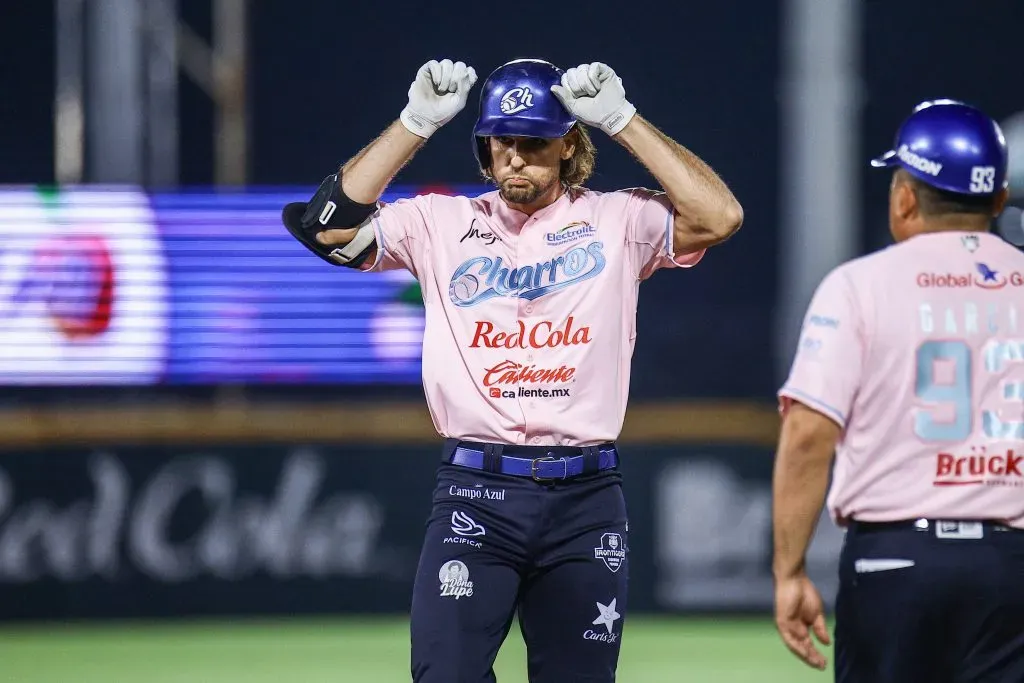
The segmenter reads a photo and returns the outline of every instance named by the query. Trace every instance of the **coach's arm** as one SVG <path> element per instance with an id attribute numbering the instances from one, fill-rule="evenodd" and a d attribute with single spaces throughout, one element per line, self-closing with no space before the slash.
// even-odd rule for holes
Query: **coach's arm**
<path id="1" fill-rule="evenodd" d="M 820 595 L 807 576 L 805 565 L 806 554 L 826 498 L 830 467 L 841 429 L 838 422 L 799 402 L 792 402 L 783 420 L 773 473 L 773 532 L 774 538 L 773 571 L 776 587 L 776 623 L 782 639 L 791 651 L 811 666 L 821 669 L 825 668 L 825 659 L 815 647 L 810 636 L 811 628 L 821 642 L 828 644 L 829 639 L 824 617 L 824 607 Z"/>
<path id="2" fill-rule="evenodd" d="M 742 206 L 721 178 L 701 159 L 637 114 L 614 138 L 641 161 L 662 186 L 674 208 L 674 222 L 673 249 L 675 256 L 691 253 L 724 242 L 741 227 L 743 220 Z"/>

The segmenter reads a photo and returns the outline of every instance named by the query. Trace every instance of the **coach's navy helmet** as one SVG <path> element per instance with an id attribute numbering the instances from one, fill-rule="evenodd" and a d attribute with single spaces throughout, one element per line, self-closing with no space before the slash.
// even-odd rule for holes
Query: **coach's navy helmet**
<path id="1" fill-rule="evenodd" d="M 896 136 L 894 148 L 870 162 L 875 167 L 888 167 L 899 166 L 926 184 L 950 192 L 971 195 L 991 195 L 1007 187 L 1008 152 L 1004 135 L 997 122 L 975 107 L 955 100 L 941 99 L 923 102 L 915 107 L 912 113 L 901 125 Z"/>
<path id="2" fill-rule="evenodd" d="M 479 105 L 479 115 L 473 130 L 474 152 L 482 168 L 490 167 L 489 147 L 486 138 L 492 136 L 516 136 L 546 138 L 559 138 L 568 133 L 577 122 L 550 90 L 552 85 L 560 84 L 563 71 L 551 63 L 540 59 L 517 59 L 500 66 L 491 73 L 482 86 Z"/>

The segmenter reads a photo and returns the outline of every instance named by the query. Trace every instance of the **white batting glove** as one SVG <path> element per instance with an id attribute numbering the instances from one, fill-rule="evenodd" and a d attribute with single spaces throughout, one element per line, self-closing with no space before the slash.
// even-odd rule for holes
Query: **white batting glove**
<path id="1" fill-rule="evenodd" d="M 599 127 L 610 135 L 615 135 L 627 125 L 636 112 L 636 108 L 626 99 L 622 81 L 608 65 L 599 62 L 595 62 L 568 69 L 562 77 L 561 84 L 552 86 L 551 91 L 574 117 L 587 124 Z"/>
<path id="2" fill-rule="evenodd" d="M 408 92 L 409 102 L 400 114 L 400 120 L 409 131 L 423 138 L 428 138 L 463 109 L 467 102 L 469 91 L 478 79 L 475 70 L 460 61 L 454 63 L 447 58 L 439 62 L 433 59 L 421 66 Z"/>

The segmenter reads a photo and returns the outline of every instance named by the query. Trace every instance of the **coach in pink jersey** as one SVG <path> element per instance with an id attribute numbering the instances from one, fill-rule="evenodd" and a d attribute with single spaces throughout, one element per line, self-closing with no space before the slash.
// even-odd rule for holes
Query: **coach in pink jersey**
<path id="1" fill-rule="evenodd" d="M 639 284 L 658 269 L 695 266 L 708 248 L 730 237 L 742 223 L 742 207 L 709 166 L 639 116 L 612 68 L 597 62 L 563 71 L 544 61 L 525 58 L 500 66 L 483 84 L 472 147 L 482 172 L 498 189 L 477 197 L 425 195 L 380 206 L 377 201 L 392 178 L 428 138 L 464 107 L 477 74 L 462 62 L 432 61 L 420 67 L 399 120 L 328 179 L 309 203 L 286 206 L 283 220 L 293 235 L 329 263 L 366 270 L 408 268 L 421 283 L 426 314 L 422 382 L 434 425 L 445 441 L 412 599 L 412 678 L 419 683 L 483 683 L 495 680 L 492 665 L 517 613 L 527 647 L 531 682 L 614 681 L 627 601 L 628 526 L 615 445 L 626 410 Z M 602 193 L 583 187 L 594 168 L 595 150 L 586 125 L 602 130 L 643 163 L 665 191 L 634 189 Z"/>
<path id="2" fill-rule="evenodd" d="M 894 246 L 839 266 L 822 281 L 809 307 L 790 376 L 779 393 L 784 416 L 774 475 L 776 622 L 786 646 L 812 666 L 824 669 L 825 659 L 813 644 L 809 630 L 828 643 L 821 597 L 804 573 L 804 557 L 823 501 L 836 522 L 846 528 L 836 608 L 835 680 L 844 683 L 970 683 L 1024 681 L 1024 254 L 988 230 L 1007 199 L 1007 148 L 998 124 L 978 109 L 953 100 L 922 102 L 899 129 L 894 148 L 872 164 L 893 169 L 889 210 Z M 830 490 L 829 466 L 835 458 Z"/>

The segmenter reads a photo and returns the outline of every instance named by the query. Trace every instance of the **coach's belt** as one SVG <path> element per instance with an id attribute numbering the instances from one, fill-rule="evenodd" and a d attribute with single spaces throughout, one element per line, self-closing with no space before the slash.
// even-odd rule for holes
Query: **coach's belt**
<path id="1" fill-rule="evenodd" d="M 497 467 L 495 471 L 511 476 L 528 477 L 536 481 L 570 479 L 586 473 L 587 452 L 579 455 L 558 456 L 556 451 L 552 450 L 542 457 L 522 457 L 502 454 L 496 457 Z M 461 445 L 455 448 L 449 463 L 480 470 L 488 470 L 486 456 L 483 450 Z M 576 450 L 590 451 L 593 471 L 600 471 L 616 468 L 620 462 L 615 447 L 584 447 Z M 531 447 L 531 450 L 543 452 L 544 449 Z"/>
<path id="2" fill-rule="evenodd" d="M 919 518 L 910 520 L 903 520 L 888 522 L 867 522 L 853 521 L 850 526 L 855 526 L 858 532 L 867 532 L 891 529 L 906 529 L 921 532 L 934 531 L 936 536 L 940 538 L 963 538 L 982 537 L 985 532 L 1009 532 L 1024 533 L 1024 531 L 992 520 L 951 520 Z"/>

